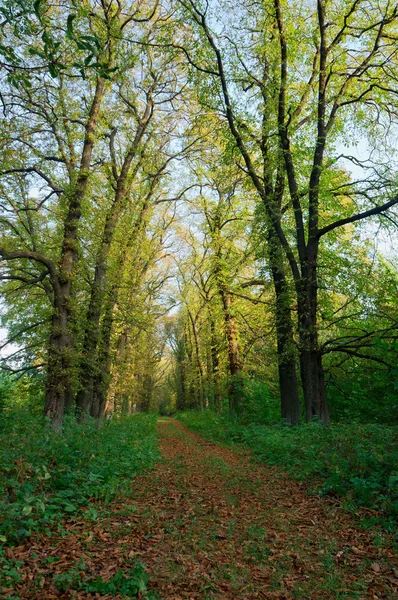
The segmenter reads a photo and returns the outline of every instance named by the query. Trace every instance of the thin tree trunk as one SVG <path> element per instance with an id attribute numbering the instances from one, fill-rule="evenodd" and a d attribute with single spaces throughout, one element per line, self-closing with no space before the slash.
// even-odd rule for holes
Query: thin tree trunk
<path id="1" fill-rule="evenodd" d="M 218 349 L 217 339 L 215 326 L 215 322 L 212 316 L 210 317 L 211 351 L 211 355 L 212 371 L 214 391 L 214 404 L 216 412 L 221 412 L 222 406 L 222 400 L 220 386 L 220 371 Z"/>
<path id="2" fill-rule="evenodd" d="M 230 379 L 228 387 L 229 409 L 231 416 L 236 416 L 241 412 L 243 399 L 242 394 L 243 389 L 242 374 L 242 363 L 240 355 L 240 350 L 238 338 L 238 332 L 236 323 L 236 319 L 232 311 L 232 296 L 221 286 L 219 290 L 223 306 L 225 327 L 225 333 L 227 344 L 227 350 L 229 373 Z"/>
<path id="3" fill-rule="evenodd" d="M 180 340 L 177 332 L 176 349 L 176 395 L 177 393 L 176 406 L 177 410 L 183 410 L 187 407 L 186 388 L 185 355 L 185 349 L 186 345 L 184 332 L 181 336 Z"/>
<path id="4" fill-rule="evenodd" d="M 91 407 L 91 415 L 95 418 L 100 418 L 105 414 L 106 400 L 110 380 L 111 358 L 111 338 L 113 323 L 113 315 L 117 300 L 117 289 L 115 285 L 110 292 L 105 304 L 104 314 L 102 321 L 101 333 L 98 351 L 98 369 L 93 381 L 93 399 Z"/>
<path id="5" fill-rule="evenodd" d="M 201 410 L 203 410 L 205 406 L 204 391 L 204 367 L 202 359 L 200 352 L 199 338 L 197 329 L 196 322 L 188 308 L 188 313 L 191 321 L 195 350 L 198 372 L 199 396 L 199 401 Z"/>
<path id="6" fill-rule="evenodd" d="M 186 330 L 187 334 L 186 336 L 187 340 L 186 349 L 188 360 L 188 364 L 190 365 L 189 378 L 187 383 L 188 399 L 188 407 L 191 409 L 197 409 L 200 405 L 200 396 L 198 392 L 198 388 L 195 384 L 195 376 L 194 351 L 191 336 L 191 329 L 188 324 Z"/>
<path id="7" fill-rule="evenodd" d="M 242 366 L 236 321 L 236 319 L 231 309 L 232 305 L 232 296 L 229 292 L 225 283 L 222 270 L 222 250 L 219 242 L 220 224 L 218 216 L 215 221 L 215 226 L 213 231 L 213 235 L 216 241 L 216 249 L 215 253 L 217 260 L 214 266 L 213 271 L 215 277 L 217 288 L 223 307 L 224 325 L 224 329 L 227 346 L 228 367 L 229 375 L 228 391 L 229 411 L 231 416 L 236 417 L 241 410 L 243 402 L 243 383 L 241 375 Z"/>

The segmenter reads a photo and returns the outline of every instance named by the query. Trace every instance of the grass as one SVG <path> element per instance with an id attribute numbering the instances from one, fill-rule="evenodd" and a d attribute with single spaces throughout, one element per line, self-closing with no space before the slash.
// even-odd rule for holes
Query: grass
<path id="1" fill-rule="evenodd" d="M 381 524 L 387 530 L 394 531 L 398 514 L 398 443 L 397 428 L 376 424 L 338 423 L 325 427 L 316 422 L 295 427 L 280 425 L 269 426 L 231 422 L 225 415 L 217 415 L 209 411 L 199 412 L 178 413 L 177 418 L 188 427 L 212 441 L 230 444 L 243 444 L 249 448 L 257 459 L 269 465 L 279 466 L 293 478 L 307 482 L 311 490 L 324 495 L 332 495 L 343 499 L 347 506 L 368 509 L 368 515 L 363 522 L 369 525 Z"/>

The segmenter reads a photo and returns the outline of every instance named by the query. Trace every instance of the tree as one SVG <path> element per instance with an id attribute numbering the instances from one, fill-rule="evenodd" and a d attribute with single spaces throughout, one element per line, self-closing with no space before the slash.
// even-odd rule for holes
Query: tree
<path id="1" fill-rule="evenodd" d="M 180 293 L 183 304 L 181 321 L 174 342 L 179 378 L 182 372 L 184 381 L 192 370 L 197 370 L 199 404 L 202 408 L 209 406 L 220 410 L 222 397 L 228 397 L 230 415 L 236 416 L 244 412 L 246 367 L 253 359 L 253 350 L 267 338 L 270 342 L 274 333 L 266 315 L 265 308 L 273 304 L 269 296 L 269 284 L 260 274 L 260 268 L 255 256 L 256 242 L 249 234 L 249 224 L 253 217 L 248 202 L 247 192 L 242 188 L 241 175 L 233 168 L 226 168 L 225 164 L 216 164 L 216 153 L 210 152 L 211 166 L 205 163 L 209 158 L 200 154 L 194 159 L 190 158 L 190 166 L 200 191 L 191 190 L 189 202 L 189 211 L 193 216 L 188 229 L 179 230 L 187 249 L 178 264 L 181 282 Z M 180 397 L 189 395 L 181 390 Z"/>
<path id="2" fill-rule="evenodd" d="M 290 26 L 287 31 L 284 22 L 284 10 L 279 1 L 237 9 L 236 26 L 226 23 L 221 35 L 212 24 L 212 13 L 208 4 L 204 6 L 193 0 L 179 0 L 183 19 L 187 20 L 194 34 L 183 44 L 172 44 L 175 50 L 183 52 L 192 70 L 207 75 L 207 83 L 202 84 L 203 104 L 223 111 L 236 148 L 243 162 L 242 168 L 250 179 L 264 205 L 270 225 L 268 232 L 271 265 L 278 304 L 276 315 L 285 331 L 279 334 L 281 355 L 290 356 L 293 343 L 287 304 L 289 293 L 284 264 L 288 263 L 294 284 L 298 313 L 298 328 L 300 343 L 300 367 L 307 419 L 317 417 L 327 424 L 328 417 L 322 360 L 318 340 L 317 324 L 318 302 L 318 258 L 320 239 L 336 229 L 386 211 L 398 203 L 398 197 L 394 192 L 388 197 L 393 180 L 384 184 L 381 202 L 371 192 L 366 203 L 337 220 L 320 224 L 322 205 L 327 209 L 328 193 L 342 168 L 337 166 L 339 158 L 333 150 L 343 126 L 358 122 L 359 107 L 376 107 L 391 118 L 394 113 L 394 90 L 384 84 L 385 76 L 396 78 L 393 59 L 396 53 L 393 30 L 398 15 L 388 2 L 365 13 L 360 2 L 339 2 L 329 6 L 320 0 L 312 6 L 289 7 Z M 251 111 L 246 110 L 236 92 L 237 84 L 250 94 Z M 351 180 L 346 193 L 362 190 L 367 178 L 358 183 Z M 286 353 L 283 349 L 287 338 L 290 346 Z M 351 52 L 346 51 L 351 41 L 355 47 Z M 298 151 L 301 145 L 308 149 L 306 153 Z M 295 379 L 284 374 L 281 380 Z M 211 89 L 212 98 L 205 92 Z"/>
<path id="3" fill-rule="evenodd" d="M 9 218 L 5 221 L 11 233 L 1 251 L 2 258 L 19 273 L 7 276 L 21 277 L 20 268 L 33 262 L 40 269 L 31 282 L 48 277 L 51 285 L 49 293 L 53 309 L 47 364 L 47 384 L 45 414 L 51 418 L 56 428 L 60 429 L 65 405 L 71 405 L 77 378 L 76 372 L 77 318 L 73 297 L 78 291 L 82 262 L 82 254 L 79 237 L 85 224 L 84 220 L 95 212 L 95 195 L 103 184 L 102 129 L 104 117 L 103 104 L 105 96 L 110 101 L 117 82 L 137 65 L 139 54 L 136 50 L 154 14 L 153 10 L 144 14 L 120 3 L 105 2 L 98 8 L 87 3 L 74 13 L 67 12 L 76 8 L 73 2 L 59 11 L 48 7 L 42 19 L 44 51 L 26 41 L 32 64 L 29 78 L 9 79 L 9 85 L 3 97 L 5 119 L 10 145 L 6 152 L 5 163 L 13 163 L 1 173 L 7 180 L 6 187 L 11 188 L 18 179 L 31 177 L 31 185 L 39 181 L 47 187 L 47 193 L 36 202 L 28 201 L 25 218 L 21 219 L 19 204 L 10 210 L 25 231 L 22 236 L 19 228 Z M 50 212 L 52 220 L 40 252 L 34 246 L 38 246 L 30 225 L 31 211 L 43 214 Z M 103 268 L 110 243 L 112 224 L 117 208 L 104 227 L 108 238 L 102 245 L 102 256 L 98 249 L 98 272 Z M 137 129 L 137 139 L 126 152 L 125 177 L 119 177 L 119 187 L 122 191 L 141 134 L 142 122 Z M 61 66 L 57 57 L 49 74 L 40 63 L 50 47 L 64 60 Z M 92 321 L 98 320 L 98 309 L 91 306 Z M 135 30 L 136 42 L 123 42 Z M 10 189 L 5 189 L 6 200 L 13 206 Z M 26 128 L 25 118 L 30 116 L 30 128 Z M 11 68 L 22 69 L 17 60 Z M 97 278 L 95 289 L 102 287 Z M 7 32 L 11 39 L 15 32 Z M 119 191 L 118 202 L 124 192 Z M 16 121 L 9 122 L 13 114 Z"/>
<path id="4" fill-rule="evenodd" d="M 397 323 L 395 314 L 396 266 L 389 253 L 372 248 L 371 242 L 397 229 L 396 143 L 397 10 L 385 0 L 376 6 L 359 0 L 316 0 L 299 5 L 283 0 L 231 4 L 228 0 L 176 0 L 133 3 L 126 0 L 21 3 L 17 1 L 0 6 L 1 117 L 0 184 L 2 322 L 8 335 L 1 345 L 0 367 L 24 381 L 46 382 L 45 413 L 60 430 L 64 410 L 101 419 L 107 411 L 151 410 L 158 405 L 210 408 L 221 411 L 226 403 L 232 416 L 269 423 L 276 419 L 276 392 L 280 398 L 281 416 L 289 425 L 298 423 L 300 412 L 297 368 L 299 364 L 306 419 L 329 420 L 328 394 L 333 416 L 348 412 L 346 397 L 350 393 L 363 401 L 367 414 L 378 414 L 361 395 L 362 386 L 374 398 L 367 374 L 353 371 L 363 362 L 390 399 L 394 396 Z"/>

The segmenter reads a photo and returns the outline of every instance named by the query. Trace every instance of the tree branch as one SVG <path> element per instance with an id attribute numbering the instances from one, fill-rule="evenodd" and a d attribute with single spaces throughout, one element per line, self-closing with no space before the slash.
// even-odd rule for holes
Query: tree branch
<path id="1" fill-rule="evenodd" d="M 390 208 L 398 204 L 398 195 L 391 200 L 382 205 L 380 205 L 347 218 L 340 219 L 318 230 L 317 237 L 318 239 L 327 233 L 335 229 L 344 225 L 358 221 L 374 215 L 383 213 Z"/>

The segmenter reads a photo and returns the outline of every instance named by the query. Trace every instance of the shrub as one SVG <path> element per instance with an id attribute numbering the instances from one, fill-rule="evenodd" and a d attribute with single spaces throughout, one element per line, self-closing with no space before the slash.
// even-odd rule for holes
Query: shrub
<path id="1" fill-rule="evenodd" d="M 34 416 L 23 410 L 0 414 L 0 542 L 13 543 L 41 529 L 45 529 L 67 515 L 72 516 L 86 508 L 91 498 L 108 501 L 117 494 L 128 491 L 132 478 L 152 466 L 158 457 L 157 442 L 155 430 L 156 416 L 138 415 L 111 420 L 98 427 L 98 422 L 90 419 L 79 425 L 72 416 L 65 419 L 64 435 L 57 435 L 42 417 Z M 95 509 L 89 507 L 87 515 L 95 518 Z"/>

